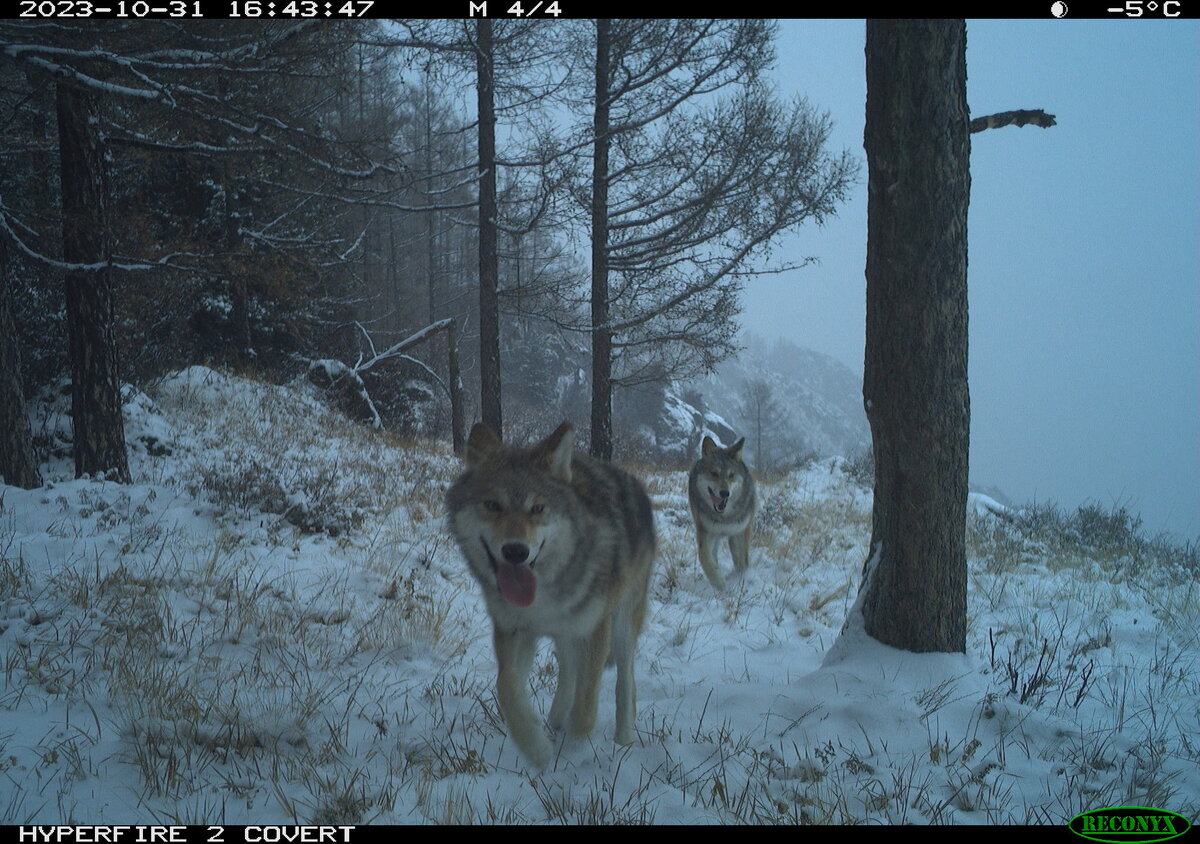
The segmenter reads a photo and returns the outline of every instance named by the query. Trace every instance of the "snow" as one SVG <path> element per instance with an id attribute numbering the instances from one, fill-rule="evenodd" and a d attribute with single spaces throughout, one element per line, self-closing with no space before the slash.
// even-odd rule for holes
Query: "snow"
<path id="1" fill-rule="evenodd" d="M 700 444 L 704 436 L 712 436 L 718 443 L 728 439 L 732 445 L 733 428 L 719 415 L 710 411 L 702 411 L 694 407 L 672 390 L 665 392 L 661 416 L 651 425 L 644 428 L 647 441 L 655 444 L 661 453 L 669 459 L 685 459 L 699 454 Z"/>
<path id="2" fill-rule="evenodd" d="M 1004 517 L 1010 513 L 1010 509 L 986 494 L 971 491 L 968 495 L 968 509 L 973 513 L 980 516 L 989 515 Z"/>
<path id="3" fill-rule="evenodd" d="M 493 695 L 495 669 L 486 610 L 444 527 L 441 497 L 460 468 L 445 446 L 403 444 L 340 419 L 303 383 L 280 388 L 196 366 L 124 395 L 133 485 L 74 479 L 66 454 L 45 463 L 43 489 L 0 488 L 0 807 L 9 823 L 310 823 L 583 822 L 1064 823 L 1078 812 L 1110 805 L 1146 805 L 1200 815 L 1199 591 L 1196 572 L 1150 569 L 1126 577 L 1100 556 L 1067 558 L 1008 532 L 1004 506 L 973 493 L 967 654 L 910 654 L 867 638 L 854 606 L 870 533 L 870 495 L 831 457 L 761 488 L 759 521 L 749 571 L 715 594 L 697 565 L 683 472 L 648 474 L 661 549 L 637 665 L 639 746 L 614 746 L 613 676 L 605 674 L 597 728 L 589 742 L 563 743 L 546 771 L 531 771 L 507 741 Z M 548 711 L 555 661 L 544 647 L 531 680 L 536 709 Z"/>

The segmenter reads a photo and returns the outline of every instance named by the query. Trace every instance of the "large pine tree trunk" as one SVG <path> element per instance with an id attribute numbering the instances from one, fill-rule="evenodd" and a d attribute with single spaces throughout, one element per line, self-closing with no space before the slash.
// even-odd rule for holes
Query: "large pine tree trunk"
<path id="1" fill-rule="evenodd" d="M 493 41 L 490 19 L 482 18 L 477 23 L 477 78 L 479 174 L 479 263 L 481 418 L 499 437 L 503 437 L 499 340 L 498 279 L 495 137 Z"/>
<path id="2" fill-rule="evenodd" d="M 110 248 L 106 216 L 105 167 L 99 133 L 99 111 L 95 95 L 59 83 L 56 95 L 60 147 L 64 259 L 69 263 L 95 265 L 97 269 L 69 271 L 66 275 L 66 303 L 72 383 L 72 411 L 76 476 L 106 474 L 110 479 L 130 483 L 125 444 L 119 384 L 111 269 L 102 265 L 109 260 Z"/>
<path id="3" fill-rule="evenodd" d="M 613 452 L 612 403 L 612 335 L 609 329 L 608 250 L 608 222 L 609 132 L 610 20 L 598 19 L 596 23 L 596 42 L 593 183 L 591 232 L 592 246 L 591 320 L 592 326 L 592 382 L 590 454 L 601 459 L 610 460 Z"/>
<path id="4" fill-rule="evenodd" d="M 866 632 L 881 642 L 912 651 L 965 652 L 966 585 L 965 522 L 968 471 L 969 401 L 967 378 L 967 211 L 969 195 L 969 146 L 964 21 L 868 21 L 866 45 L 867 104 L 865 138 L 868 168 L 867 330 L 863 395 L 872 432 L 876 470 L 872 538 L 873 569 L 868 563 L 863 609 Z"/>
<path id="5" fill-rule="evenodd" d="M 9 278 L 6 244 L 0 237 L 0 482 L 28 489 L 43 484 L 34 456 L 31 435 L 24 398 L 20 364 L 20 350 L 11 312 Z"/>

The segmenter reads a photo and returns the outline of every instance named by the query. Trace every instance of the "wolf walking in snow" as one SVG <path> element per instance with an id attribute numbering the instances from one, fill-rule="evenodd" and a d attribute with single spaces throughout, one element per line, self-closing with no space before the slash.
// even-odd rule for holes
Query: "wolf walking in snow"
<path id="1" fill-rule="evenodd" d="M 654 523 L 649 499 L 639 480 L 611 465 L 574 452 L 570 424 L 565 422 L 546 439 L 527 448 L 507 447 L 484 424 L 476 423 L 467 442 L 466 470 L 446 493 L 449 527 L 481 588 L 493 625 L 498 670 L 497 700 L 516 747 L 534 764 L 542 768 L 550 759 L 552 748 L 530 702 L 528 682 L 540 637 L 552 637 L 558 665 L 558 680 L 549 715 L 550 726 L 577 739 L 591 734 L 596 718 L 601 674 L 606 663 L 616 663 L 616 742 L 633 744 L 636 695 L 633 658 L 645 614 L 655 544 Z"/>
<path id="2" fill-rule="evenodd" d="M 744 437 L 728 448 L 719 448 L 711 437 L 705 436 L 702 443 L 702 455 L 690 471 L 688 485 L 689 502 L 695 523 L 700 564 L 711 585 L 719 591 L 724 589 L 724 580 L 716 560 L 716 550 L 720 540 L 728 538 L 735 570 L 743 571 L 748 567 L 749 543 L 756 506 L 755 485 L 751 474 L 741 457 Z"/>

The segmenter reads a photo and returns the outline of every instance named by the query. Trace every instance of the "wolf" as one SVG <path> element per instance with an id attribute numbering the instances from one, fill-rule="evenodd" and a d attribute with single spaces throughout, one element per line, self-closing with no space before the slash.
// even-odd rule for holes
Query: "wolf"
<path id="1" fill-rule="evenodd" d="M 602 670 L 606 664 L 616 664 L 616 743 L 633 745 L 636 696 L 633 658 L 645 616 L 656 539 L 651 503 L 641 482 L 619 468 L 574 452 L 571 424 L 564 422 L 547 438 L 527 448 L 506 446 L 487 426 L 477 422 L 469 436 L 465 455 L 466 469 L 446 493 L 448 526 L 480 587 L 491 619 L 498 670 L 495 696 L 516 748 L 536 767 L 545 767 L 553 750 L 530 702 L 528 681 L 540 637 L 552 638 L 558 666 L 557 685 L 549 713 L 549 725 L 575 739 L 589 736 L 595 724 Z"/>
<path id="2" fill-rule="evenodd" d="M 756 493 L 753 477 L 740 456 L 745 437 L 727 448 L 719 448 L 711 437 L 705 436 L 702 443 L 701 456 L 689 472 L 688 495 L 696 530 L 700 564 L 711 585 L 718 591 L 724 590 L 724 580 L 716 561 L 716 547 L 720 539 L 728 538 L 735 570 L 744 571 L 748 566 L 749 543 L 756 506 Z"/>

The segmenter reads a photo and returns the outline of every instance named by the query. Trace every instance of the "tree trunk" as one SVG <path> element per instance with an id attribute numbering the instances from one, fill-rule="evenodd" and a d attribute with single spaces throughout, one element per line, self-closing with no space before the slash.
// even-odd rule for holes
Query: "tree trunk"
<path id="1" fill-rule="evenodd" d="M 462 384 L 458 356 L 455 324 L 452 320 L 447 330 L 448 358 L 448 370 L 451 406 L 452 446 L 455 454 L 461 455 L 465 454 L 464 418 L 462 394 Z"/>
<path id="2" fill-rule="evenodd" d="M 60 149 L 64 259 L 69 263 L 95 265 L 95 269 L 66 272 L 66 304 L 72 380 L 72 410 L 76 475 L 108 476 L 112 480 L 130 483 L 124 437 L 115 334 L 111 268 L 104 266 L 111 255 L 106 216 L 106 191 L 103 152 L 98 131 L 99 111 L 95 95 L 58 83 L 56 99 Z"/>
<path id="3" fill-rule="evenodd" d="M 759 401 L 756 406 L 754 418 L 755 438 L 755 462 L 761 470 L 766 467 L 767 461 L 762 446 L 763 412 L 763 402 Z"/>
<path id="4" fill-rule="evenodd" d="M 241 242 L 241 238 L 237 198 L 235 187 L 226 167 L 225 179 L 224 242 L 231 305 L 230 314 L 232 337 L 238 361 L 244 366 L 250 364 L 255 356 L 250 325 L 250 300 L 246 277 L 247 265 L 237 257 Z"/>
<path id="5" fill-rule="evenodd" d="M 11 312 L 9 285 L 9 269 L 5 242 L 0 238 L 0 482 L 28 489 L 41 486 L 42 482 L 33 450 L 31 433 L 25 405 L 20 363 L 20 350 Z"/>
<path id="6" fill-rule="evenodd" d="M 437 249 L 436 234 L 437 212 L 431 209 L 425 212 L 423 216 L 427 267 L 427 291 L 428 303 L 427 324 L 432 324 L 437 321 Z M 433 151 L 432 114 L 432 91 L 428 68 L 426 68 L 424 83 L 424 108 L 423 112 L 424 124 L 424 167 L 426 175 L 425 188 L 425 206 L 435 205 L 434 195 L 435 185 Z"/>
<path id="7" fill-rule="evenodd" d="M 613 450 L 612 411 L 612 334 L 609 328 L 608 251 L 608 208 L 609 132 L 610 20 L 598 19 L 596 25 L 595 105 L 593 131 L 594 136 L 592 218 L 592 274 L 591 297 L 592 349 L 592 385 L 590 455 L 605 460 L 611 459 Z"/>
<path id="8" fill-rule="evenodd" d="M 233 338 L 238 360 L 242 365 L 249 365 L 255 358 L 249 316 L 249 295 L 245 278 L 241 274 L 245 269 L 234 268 L 229 281 L 231 304 L 230 315 Z"/>
<path id="9" fill-rule="evenodd" d="M 495 138 L 493 45 L 490 19 L 482 18 L 477 21 L 477 70 L 479 171 L 480 175 L 479 197 L 480 364 L 482 421 L 499 437 L 503 437 L 499 340 L 498 279 Z"/>
<path id="10" fill-rule="evenodd" d="M 863 612 L 866 632 L 881 642 L 911 651 L 965 652 L 966 603 L 965 518 L 968 474 L 969 402 L 967 375 L 967 212 L 969 196 L 969 146 L 964 21 L 871 21 L 867 23 L 866 56 L 867 101 L 865 139 L 868 168 L 867 328 L 863 395 L 872 433 L 876 469 L 871 558 L 878 561 L 864 573 Z"/>
<path id="11" fill-rule="evenodd" d="M 230 327 L 236 360 L 243 366 L 248 366 L 255 356 L 250 325 L 250 299 L 247 281 L 248 265 L 239 255 L 242 245 L 240 198 L 233 167 L 228 158 L 223 158 L 220 165 L 219 174 L 224 199 L 221 241 L 225 254 L 223 261 L 230 299 Z M 218 131 L 212 130 L 207 133 L 209 142 L 218 146 L 224 141 Z M 229 87 L 223 78 L 218 78 L 218 93 L 223 98 L 229 96 Z"/>

